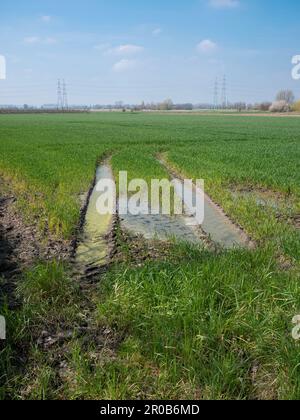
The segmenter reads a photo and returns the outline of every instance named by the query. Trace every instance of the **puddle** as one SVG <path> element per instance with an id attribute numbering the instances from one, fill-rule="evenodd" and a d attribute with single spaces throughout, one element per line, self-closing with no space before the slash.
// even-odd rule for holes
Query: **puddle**
<path id="1" fill-rule="evenodd" d="M 201 225 L 202 229 L 209 238 L 215 243 L 229 249 L 232 248 L 249 246 L 250 242 L 246 234 L 234 224 L 231 221 L 217 205 L 204 193 L 204 219 Z M 203 194 L 203 192 L 198 189 L 194 184 L 186 194 L 189 195 Z M 190 212 L 192 209 L 186 209 Z M 187 205 L 186 201 L 184 205 Z"/>
<path id="2" fill-rule="evenodd" d="M 247 235 L 228 218 L 219 206 L 214 203 L 207 194 L 204 194 L 204 220 L 201 226 L 201 228 L 205 234 L 209 237 L 211 241 L 227 249 L 253 247 L 253 245 Z M 187 195 L 203 194 L 203 191 L 197 190 L 196 186 L 193 185 Z M 168 167 L 164 160 L 159 159 L 159 161 L 171 174 L 172 172 Z M 192 211 L 187 207 L 187 212 L 189 213 Z M 187 206 L 187 201 L 186 199 L 184 205 Z M 172 178 L 175 179 L 176 175 Z"/>
<path id="3" fill-rule="evenodd" d="M 197 244 L 203 244 L 203 238 L 202 240 L 196 226 L 195 227 L 188 216 L 169 216 L 160 214 L 158 215 L 140 215 L 134 216 L 129 214 L 127 215 L 123 215 L 121 219 L 121 226 L 128 231 L 141 236 L 148 240 L 156 239 L 162 241 L 167 241 L 171 239 Z"/>
<path id="4" fill-rule="evenodd" d="M 107 262 L 109 257 L 110 251 L 109 243 L 107 237 L 112 226 L 113 216 L 109 215 L 104 216 L 99 214 L 96 207 L 96 203 L 101 193 L 101 192 L 96 191 L 96 185 L 92 192 L 89 202 L 85 218 L 85 222 L 83 227 L 83 231 L 79 239 L 79 244 L 76 251 L 75 264 L 80 268 L 84 267 L 85 270 L 92 270 L 104 266 Z M 113 179 L 113 175 L 109 165 L 103 164 L 97 168 L 96 175 L 96 183 L 102 179 Z"/>
<path id="5" fill-rule="evenodd" d="M 186 195 L 184 204 L 185 210 L 185 215 L 180 216 L 152 215 L 142 215 L 134 216 L 130 215 L 122 216 L 121 222 L 121 226 L 128 231 L 141 235 L 148 240 L 152 239 L 167 240 L 171 238 L 196 244 L 204 244 L 207 237 L 213 242 L 225 248 L 246 247 L 250 245 L 250 241 L 244 232 L 233 224 L 230 220 L 217 205 L 213 203 L 207 195 L 205 195 L 204 211 L 205 217 L 201 226 L 197 225 L 196 219 L 192 209 L 188 208 L 187 203 L 191 201 L 187 198 L 197 194 L 204 194 L 194 186 L 186 190 Z M 175 187 L 175 192 L 178 196 L 182 195 L 182 188 L 180 183 L 174 183 Z"/>
<path id="6" fill-rule="evenodd" d="M 205 207 L 205 214 L 204 221 L 202 227 L 205 233 L 209 235 L 212 241 L 220 245 L 225 248 L 247 247 L 251 244 L 246 234 L 232 222 L 216 204 L 212 202 L 208 196 L 206 195 L 204 209 Z"/>
<path id="7" fill-rule="evenodd" d="M 204 223 L 200 226 L 196 222 L 196 217 L 187 205 L 188 200 L 184 203 L 185 211 L 184 215 L 169 216 L 160 214 L 156 215 L 129 215 L 122 215 L 120 218 L 121 227 L 133 234 L 142 236 L 147 240 L 158 240 L 163 241 L 174 240 L 203 245 L 207 242 L 207 236 L 213 242 L 225 248 L 246 247 L 251 246 L 251 242 L 245 233 L 230 221 L 230 220 L 218 206 L 204 193 L 205 201 L 204 208 L 205 212 Z M 100 215 L 97 210 L 96 203 L 101 194 L 94 186 L 89 202 L 82 233 L 80 236 L 75 258 L 75 265 L 81 271 L 92 272 L 107 264 L 110 254 L 110 245 L 108 237 L 113 223 L 113 215 Z M 96 173 L 96 184 L 102 179 L 113 179 L 113 174 L 109 164 L 103 164 L 98 167 Z M 203 194 L 196 186 L 191 186 L 188 195 Z M 181 185 L 174 182 L 176 195 L 181 196 Z"/>
<path id="8" fill-rule="evenodd" d="M 162 203 L 152 201 L 153 208 L 159 209 L 159 214 L 151 214 L 151 206 L 148 207 L 148 192 L 150 200 L 151 193 L 149 190 L 144 197 L 139 198 L 144 201 L 139 203 L 140 208 L 149 208 L 148 214 L 142 214 L 134 215 L 130 214 L 120 215 L 120 219 L 121 227 L 131 233 L 143 237 L 147 240 L 151 240 L 170 241 L 170 240 L 190 243 L 204 246 L 207 238 L 206 237 L 197 223 L 195 217 L 187 212 L 182 212 L 185 214 L 163 214 Z M 174 204 L 177 203 L 181 208 L 183 203 L 181 198 L 182 192 L 177 193 L 176 188 L 179 188 L 178 184 L 175 189 Z"/>
<path id="9" fill-rule="evenodd" d="M 97 191 L 95 186 L 90 197 L 82 233 L 79 238 L 79 242 L 75 256 L 75 265 L 80 272 L 84 271 L 90 273 L 92 273 L 105 265 L 109 259 L 110 253 L 110 247 L 108 238 L 111 228 L 113 220 L 113 216 L 109 215 L 104 216 L 99 214 L 96 207 L 96 203 L 102 192 Z M 171 239 L 189 242 L 195 244 L 204 244 L 203 235 L 197 225 L 196 227 L 192 217 L 184 216 L 151 215 L 131 215 L 129 214 L 120 216 L 121 227 L 133 234 L 142 236 L 148 240 L 154 240 L 167 241 Z M 102 179 L 113 179 L 113 174 L 109 164 L 103 164 L 98 167 L 96 174 L 96 185 Z"/>

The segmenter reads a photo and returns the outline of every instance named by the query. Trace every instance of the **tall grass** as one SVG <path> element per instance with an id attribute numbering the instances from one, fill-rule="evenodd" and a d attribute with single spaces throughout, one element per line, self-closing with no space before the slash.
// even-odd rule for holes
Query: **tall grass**
<path id="1" fill-rule="evenodd" d="M 293 342 L 291 334 L 293 314 L 299 310 L 300 300 L 299 278 L 293 273 L 279 272 L 271 253 L 259 251 L 253 252 L 230 251 L 217 256 L 200 251 L 175 263 L 149 263 L 139 269 L 118 268 L 107 276 L 105 284 L 105 297 L 98 307 L 98 316 L 100 321 L 118 330 L 127 332 L 127 339 L 122 348 L 123 358 L 139 352 L 143 357 L 143 363 L 135 367 L 139 370 L 148 365 L 156 366 L 157 372 L 161 373 L 165 382 L 174 385 L 174 397 L 180 398 L 182 389 L 179 384 L 186 383 L 188 392 L 184 396 L 194 398 L 198 389 L 201 398 L 231 399 L 300 397 L 299 378 L 299 346 Z M 140 391 L 148 393 L 140 382 Z"/>

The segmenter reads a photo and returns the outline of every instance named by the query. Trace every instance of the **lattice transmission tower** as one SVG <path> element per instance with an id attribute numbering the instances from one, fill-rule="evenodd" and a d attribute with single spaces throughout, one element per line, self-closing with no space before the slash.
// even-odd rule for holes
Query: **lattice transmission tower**
<path id="1" fill-rule="evenodd" d="M 218 78 L 216 78 L 214 88 L 214 99 L 213 101 L 214 105 L 214 109 L 218 109 L 219 105 L 219 83 Z"/>
<path id="2" fill-rule="evenodd" d="M 222 96 L 221 100 L 222 106 L 223 108 L 227 108 L 228 104 L 227 91 L 227 79 L 225 75 L 224 75 L 223 79 L 222 88 Z"/>
<path id="3" fill-rule="evenodd" d="M 62 99 L 63 109 L 68 109 L 68 101 L 67 86 L 65 80 L 63 80 L 63 92 Z"/>
<path id="4" fill-rule="evenodd" d="M 60 79 L 58 79 L 57 88 L 57 108 L 58 110 L 63 109 L 63 103 L 62 90 L 61 83 Z"/>

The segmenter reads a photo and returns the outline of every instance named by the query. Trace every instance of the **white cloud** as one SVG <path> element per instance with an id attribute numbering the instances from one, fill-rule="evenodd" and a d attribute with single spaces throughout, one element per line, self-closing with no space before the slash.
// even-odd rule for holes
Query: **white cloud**
<path id="1" fill-rule="evenodd" d="M 137 63 L 136 60 L 123 59 L 118 62 L 114 64 L 113 69 L 114 72 L 120 73 L 126 71 L 132 70 L 136 67 Z"/>
<path id="2" fill-rule="evenodd" d="M 154 36 L 158 36 L 162 33 L 162 29 L 161 28 L 157 28 L 153 30 L 152 35 Z"/>
<path id="3" fill-rule="evenodd" d="M 136 45 L 128 44 L 124 44 L 126 45 L 121 45 L 107 51 L 109 54 L 113 54 L 123 56 L 130 56 L 138 54 L 144 51 L 144 48 L 140 46 Z"/>
<path id="4" fill-rule="evenodd" d="M 216 50 L 217 48 L 217 44 L 214 42 L 208 39 L 201 41 L 197 46 L 197 48 L 198 52 L 203 53 L 210 53 Z"/>
<path id="5" fill-rule="evenodd" d="M 44 15 L 42 16 L 41 17 L 41 21 L 42 21 L 46 23 L 50 22 L 52 19 L 53 18 L 49 15 Z"/>
<path id="6" fill-rule="evenodd" d="M 240 1 L 238 0 L 210 0 L 209 3 L 213 8 L 220 9 L 230 9 L 238 7 L 240 5 Z"/>

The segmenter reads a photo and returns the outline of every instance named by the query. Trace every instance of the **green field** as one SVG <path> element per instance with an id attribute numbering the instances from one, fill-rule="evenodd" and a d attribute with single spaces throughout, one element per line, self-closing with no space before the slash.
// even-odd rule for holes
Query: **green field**
<path id="1" fill-rule="evenodd" d="M 170 165 L 187 177 L 204 179 L 207 192 L 235 222 L 242 226 L 257 245 L 255 250 L 210 251 L 181 244 L 172 244 L 167 256 L 136 263 L 131 247 L 124 243 L 122 233 L 118 232 L 118 243 L 125 257 L 99 278 L 98 286 L 83 292 L 73 278 L 68 264 L 39 261 L 19 278 L 17 293 L 20 304 L 18 309 L 3 308 L 8 320 L 9 334 L 7 345 L 0 353 L 0 398 L 80 398 L 113 399 L 117 398 L 278 399 L 300 398 L 300 346 L 292 337 L 292 318 L 300 313 L 300 235 L 294 219 L 300 212 L 300 118 L 277 118 L 246 116 L 99 113 L 92 114 L 38 115 L 0 115 L 0 177 L 5 185 L 17 198 L 17 208 L 29 223 L 36 219 L 42 232 L 47 227 L 56 238 L 70 239 L 74 236 L 80 215 L 80 195 L 88 190 L 93 180 L 96 164 L 105 156 L 112 155 L 112 167 L 117 177 L 118 170 L 127 170 L 130 178 L 163 178 L 169 175 L 156 159 L 158 153 L 163 154 Z M 86 334 L 73 334 L 66 344 L 57 343 L 47 352 L 37 344 L 37 337 L 47 328 L 52 331 L 75 330 L 83 318 L 88 325 Z M 261 205 L 256 199 L 264 195 L 277 205 Z M 26 356 L 20 356 L 20 347 L 26 348 Z M 58 365 L 64 366 L 63 373 L 58 370 Z"/>

